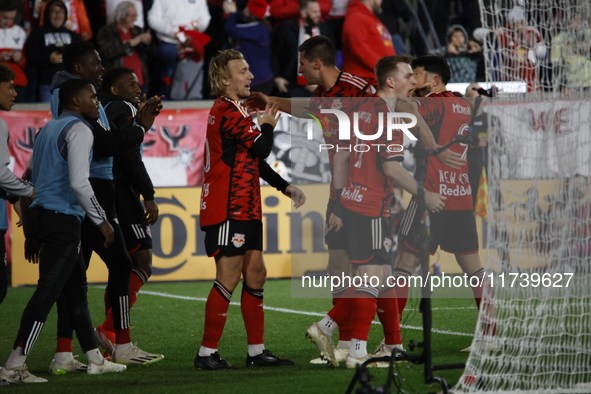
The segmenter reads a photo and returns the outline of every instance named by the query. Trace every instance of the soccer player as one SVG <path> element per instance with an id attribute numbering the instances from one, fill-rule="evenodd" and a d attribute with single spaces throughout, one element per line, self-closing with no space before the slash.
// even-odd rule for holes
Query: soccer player
<path id="1" fill-rule="evenodd" d="M 87 302 L 86 267 L 80 252 L 80 224 L 86 214 L 99 230 L 106 248 L 113 242 L 114 232 L 96 198 L 88 181 L 89 165 L 93 141 L 90 122 L 98 118 L 98 101 L 95 90 L 90 81 L 75 79 L 63 84 L 59 94 L 65 111 L 59 117 L 48 122 L 38 135 L 29 165 L 36 190 L 36 197 L 30 208 L 34 229 L 25 228 L 25 232 L 34 231 L 41 244 L 39 259 L 39 279 L 38 284 L 22 315 L 19 331 L 12 351 L 4 367 L 0 372 L 0 380 L 12 383 L 40 383 L 48 381 L 29 373 L 25 362 L 41 331 L 53 305 L 61 294 L 67 302 L 81 347 L 88 357 L 87 374 L 99 374 L 126 371 L 126 366 L 113 363 L 104 359 L 96 345 Z"/>
<path id="2" fill-rule="evenodd" d="M 307 105 L 302 105 L 297 108 L 292 108 L 292 100 L 275 97 L 268 97 L 258 92 L 254 92 L 254 97 L 259 100 L 248 99 L 247 104 L 262 108 L 262 103 L 273 103 L 278 105 L 280 110 L 296 116 L 307 117 L 300 108 L 308 107 L 317 108 L 330 108 L 344 97 L 373 97 L 374 89 L 363 79 L 348 73 L 340 71 L 336 65 L 336 50 L 330 39 L 325 36 L 319 35 L 306 40 L 299 46 L 300 58 L 299 71 L 308 85 L 318 85 L 313 97 Z M 328 266 L 328 273 L 332 276 L 348 276 L 350 271 L 349 260 L 346 251 L 346 238 L 341 236 L 342 220 L 334 212 L 338 199 L 338 195 L 334 185 L 334 150 L 328 150 L 331 177 L 330 191 L 326 214 L 326 234 L 325 241 L 327 245 L 329 257 Z M 336 350 L 336 358 L 330 362 L 338 365 L 338 361 L 345 361 L 350 344 L 350 332 L 346 314 L 335 318 L 341 322 L 339 332 L 339 343 Z M 325 142 L 334 146 L 348 145 L 348 141 L 338 141 L 338 123 L 330 123 L 331 130 L 327 130 L 324 134 Z M 347 298 L 353 290 L 343 286 L 332 291 L 333 305 L 342 301 L 346 303 L 351 302 Z M 353 112 L 355 108 L 340 108 L 345 112 Z M 314 359 L 311 363 L 326 363 L 320 359 Z M 355 103 L 351 100 L 345 100 L 344 105 Z"/>
<path id="3" fill-rule="evenodd" d="M 152 240 L 149 226 L 155 223 L 158 218 L 158 206 L 154 198 L 154 188 L 141 157 L 141 145 L 135 145 L 114 158 L 113 170 L 117 207 L 117 215 L 127 249 L 132 261 L 133 266 L 130 277 L 129 304 L 131 308 L 137 299 L 137 294 L 142 286 L 147 282 L 152 272 Z M 101 102 L 110 121 L 115 127 L 115 132 L 122 132 L 126 129 L 133 126 L 140 102 L 141 91 L 138 79 L 133 70 L 123 67 L 118 67 L 110 70 L 105 73 L 99 95 Z M 95 329 L 114 344 L 116 342 L 113 316 L 108 299 L 108 291 L 106 290 L 105 304 L 107 315 L 104 322 Z M 144 207 L 141 203 L 140 194 L 144 199 Z"/>
<path id="4" fill-rule="evenodd" d="M 447 197 L 443 211 L 433 211 L 429 214 L 430 226 L 429 253 L 434 254 L 439 245 L 446 252 L 455 254 L 456 260 L 464 272 L 471 277 L 477 277 L 481 283 L 484 275 L 478 255 L 478 237 L 473 213 L 472 192 L 469 181 L 467 164 L 459 169 L 450 168 L 430 156 L 428 163 L 425 190 Z M 450 69 L 444 57 L 428 55 L 413 60 L 412 65 L 417 84 L 416 93 L 422 98 L 415 101 L 419 112 L 431 129 L 438 145 L 446 144 L 458 135 L 467 135 L 471 119 L 471 109 L 467 102 L 446 89 L 446 85 L 450 78 Z M 398 277 L 409 277 L 418 263 L 420 248 L 416 241 L 421 218 L 416 212 L 418 200 L 413 197 L 401 224 L 401 242 L 395 264 L 394 275 Z M 408 296 L 408 287 L 397 287 L 396 291 L 399 301 L 399 312 L 403 312 Z M 454 144 L 449 148 L 465 157 L 468 146 L 464 144 Z M 476 286 L 472 289 L 479 308 L 482 296 L 482 287 Z"/>
<path id="5" fill-rule="evenodd" d="M 94 137 L 93 155 L 90 165 L 89 180 L 97 197 L 115 231 L 114 243 L 107 249 L 100 241 L 100 235 L 87 217 L 81 224 L 81 236 L 83 256 L 88 267 L 93 250 L 97 253 L 109 268 L 108 296 L 115 320 L 116 343 L 114 345 L 100 330 L 95 333 L 100 345 L 112 353 L 113 360 L 120 363 L 144 365 L 162 360 L 164 355 L 148 353 L 136 347 L 131 340 L 129 310 L 129 281 L 132 265 L 118 221 L 116 211 L 115 188 L 113 182 L 113 156 L 143 141 L 143 135 L 152 125 L 161 103 L 159 97 L 152 97 L 135 116 L 133 126 L 121 131 L 113 131 L 103 108 L 99 102 L 99 118 L 91 124 Z M 51 87 L 52 93 L 51 109 L 53 118 L 59 116 L 61 103 L 59 99 L 60 86 L 67 80 L 79 78 L 87 79 L 98 86 L 101 82 L 104 69 L 101 64 L 101 58 L 92 44 L 85 42 L 75 42 L 65 47 L 63 54 L 65 70 L 55 74 Z M 60 368 L 62 356 L 71 359 L 72 326 L 68 318 L 64 300 L 61 296 L 58 302 L 58 339 L 55 362 L 59 366 L 50 368 L 53 373 L 74 372 L 66 368 Z"/>
<path id="6" fill-rule="evenodd" d="M 0 118 L 0 157 L 4 164 L 0 164 L 0 195 L 3 195 L 0 199 L 0 305 L 7 294 L 8 282 L 6 264 L 6 258 L 5 241 L 4 236 L 8 227 L 8 219 L 6 211 L 6 198 L 10 199 L 15 205 L 17 212 L 20 206 L 18 202 L 18 197 L 27 197 L 34 198 L 34 189 L 32 185 L 15 176 L 9 169 L 10 157 L 8 149 L 9 132 L 5 121 Z M 14 104 L 15 98 L 17 95 L 14 85 L 15 73 L 7 66 L 0 64 L 0 110 L 5 111 L 10 111 Z"/>
<path id="7" fill-rule="evenodd" d="M 390 356 L 394 348 L 402 349 L 395 288 L 388 286 L 386 279 L 391 276 L 390 255 L 392 244 L 389 217 L 394 183 L 413 195 L 417 195 L 416 181 L 400 164 L 404 157 L 402 148 L 403 136 L 401 130 L 394 130 L 390 140 L 385 132 L 367 149 L 342 150 L 336 153 L 335 163 L 348 163 L 346 171 L 338 171 L 339 176 L 335 180 L 335 187 L 342 190 L 340 197 L 345 235 L 351 264 L 356 266 L 359 277 L 378 278 L 379 282 L 366 282 L 356 288 L 352 303 L 352 338 L 348 355 L 345 362 L 347 368 L 353 368 L 371 357 L 367 352 L 367 339 L 372 321 L 377 311 L 384 327 L 385 341 L 376 357 Z M 380 59 L 375 67 L 378 84 L 378 99 L 368 98 L 359 109 L 359 133 L 366 135 L 374 135 L 379 123 L 383 122 L 383 130 L 387 130 L 387 113 L 394 112 L 396 97 L 408 97 L 416 84 L 410 64 L 411 56 L 390 56 Z M 338 323 L 328 315 L 313 325 L 315 330 L 331 336 Z M 442 209 L 446 198 L 436 193 L 427 192 L 426 199 L 428 208 L 436 212 Z M 355 147 L 364 141 L 353 135 L 350 146 Z M 388 362 L 369 366 L 387 366 Z M 334 309 L 343 308 L 340 302 Z"/>
<path id="8" fill-rule="evenodd" d="M 263 103 L 271 102 L 278 104 L 280 110 L 302 117 L 307 116 L 300 108 L 310 107 L 315 108 L 338 108 L 343 112 L 351 114 L 356 110 L 355 106 L 362 101 L 341 100 L 342 97 L 354 98 L 374 97 L 374 89 L 362 79 L 346 72 L 341 72 L 336 66 L 336 50 L 330 40 L 322 35 L 307 39 L 299 48 L 300 54 L 300 66 L 299 71 L 304 77 L 309 85 L 319 85 L 312 98 L 308 104 L 292 109 L 292 100 L 275 97 L 268 97 L 255 91 L 252 99 L 246 100 L 249 105 L 261 108 Z M 327 234 L 325 240 L 329 250 L 328 274 L 334 276 L 349 275 L 350 269 L 346 237 L 341 235 L 342 219 L 334 214 L 340 196 L 334 186 L 334 160 L 335 150 L 328 150 L 331 175 L 330 194 L 326 214 L 326 224 Z M 307 334 L 315 343 L 323 358 L 329 358 L 330 363 L 335 366 L 346 360 L 350 346 L 351 332 L 347 323 L 349 307 L 343 307 L 329 311 L 329 316 L 339 324 L 339 342 L 335 350 L 331 340 L 313 325 L 308 329 Z M 419 121 L 421 138 L 431 147 L 436 146 L 429 128 L 425 126 L 415 108 L 406 103 L 397 103 L 395 109 L 416 114 Z M 330 122 L 324 136 L 327 145 L 346 147 L 350 141 L 339 141 L 338 136 L 338 123 Z M 333 305 L 342 302 L 347 305 L 351 302 L 350 298 L 354 289 L 343 286 L 333 290 Z M 437 159 L 456 167 L 464 163 L 458 155 L 446 149 Z M 322 359 L 314 359 L 312 363 L 322 363 Z M 408 96 L 411 90 L 409 86 Z"/>
<path id="9" fill-rule="evenodd" d="M 241 309 L 246 329 L 248 342 L 247 367 L 294 365 L 293 361 L 277 357 L 265 348 L 263 337 L 264 332 L 263 287 L 267 275 L 262 254 L 262 220 L 259 177 L 287 196 L 293 198 L 296 209 L 305 202 L 305 195 L 297 188 L 290 185 L 274 171 L 265 161 L 273 146 L 273 131 L 278 119 L 276 105 L 267 105 L 263 114 L 257 113 L 260 129 L 256 127 L 246 108 L 239 100 L 250 96 L 250 86 L 253 76 L 241 52 L 230 49 L 219 53 L 210 63 L 209 76 L 213 94 L 217 97 L 209 113 L 205 148 L 204 179 L 202 190 L 200 212 L 200 225 L 205 234 L 205 246 L 208 256 L 216 258 L 216 279 L 207 299 L 203 340 L 194 361 L 194 368 L 208 370 L 235 368 L 219 356 L 218 344 L 224 329 L 230 299 L 242 275 Z"/>

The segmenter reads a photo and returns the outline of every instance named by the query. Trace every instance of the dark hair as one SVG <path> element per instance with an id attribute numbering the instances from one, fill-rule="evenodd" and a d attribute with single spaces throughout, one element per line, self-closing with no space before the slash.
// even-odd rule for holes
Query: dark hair
<path id="1" fill-rule="evenodd" d="M 0 83 L 8 82 L 15 81 L 13 80 L 17 77 L 16 76 L 13 70 L 7 66 L 2 64 L 0 64 Z"/>
<path id="2" fill-rule="evenodd" d="M 312 2 L 318 2 L 318 0 L 300 0 L 300 3 L 298 9 L 300 11 L 307 9 L 309 3 Z"/>
<path id="3" fill-rule="evenodd" d="M 441 79 L 443 84 L 446 85 L 451 78 L 451 72 L 448 64 L 445 58 L 440 56 L 432 55 L 427 55 L 414 59 L 412 62 L 412 68 L 422 67 L 427 72 L 432 73 L 438 75 Z"/>
<path id="4" fill-rule="evenodd" d="M 411 55 L 400 55 L 396 56 L 387 56 L 382 58 L 376 63 L 374 71 L 378 82 L 378 89 L 384 86 L 387 78 L 392 76 L 398 72 L 398 64 L 400 63 L 411 64 L 413 59 Z"/>
<path id="5" fill-rule="evenodd" d="M 131 69 L 126 67 L 116 67 L 111 69 L 104 73 L 102 82 L 101 87 L 104 91 L 109 91 L 110 88 L 115 85 L 122 76 L 129 74 L 133 74 L 135 72 Z"/>
<path id="6" fill-rule="evenodd" d="M 66 23 L 68 19 L 68 10 L 65 4 L 62 0 L 49 0 L 43 8 L 42 11 L 42 17 L 44 25 L 51 27 L 51 23 L 50 10 L 52 6 L 57 4 L 59 6 L 65 11 L 65 17 L 61 27 L 63 27 Z"/>
<path id="7" fill-rule="evenodd" d="M 65 46 L 62 56 L 63 63 L 66 71 L 73 74 L 75 65 L 83 62 L 90 52 L 97 50 L 92 43 L 83 41 L 77 41 Z"/>
<path id="8" fill-rule="evenodd" d="M 77 96 L 85 87 L 93 84 L 90 81 L 76 78 L 74 78 L 66 81 L 60 86 L 59 91 L 59 95 L 60 105 L 65 108 L 69 104 L 71 103 L 73 98 Z"/>
<path id="9" fill-rule="evenodd" d="M 328 37 L 322 35 L 318 35 L 310 38 L 302 43 L 298 48 L 298 52 L 305 52 L 304 58 L 310 62 L 317 58 L 327 67 L 336 66 L 336 50 L 334 45 Z"/>
<path id="10" fill-rule="evenodd" d="M 20 1 L 16 0 L 1 0 L 0 3 L 0 12 L 7 12 L 14 11 L 18 10 L 18 9 L 20 5 Z"/>

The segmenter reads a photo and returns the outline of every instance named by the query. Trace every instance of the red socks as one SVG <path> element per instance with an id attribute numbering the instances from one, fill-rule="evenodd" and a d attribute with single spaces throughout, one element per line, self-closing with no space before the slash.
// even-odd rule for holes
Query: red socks
<path id="1" fill-rule="evenodd" d="M 362 294 L 356 294 L 356 298 L 351 299 L 353 309 L 350 314 L 355 317 L 351 321 L 351 330 L 352 338 L 364 341 L 367 341 L 371 325 L 376 313 L 377 305 L 377 299 L 373 297 Z"/>
<path id="2" fill-rule="evenodd" d="M 219 341 L 222 335 L 227 317 L 227 313 L 232 293 L 224 287 L 221 283 L 216 280 L 209 294 L 206 304 L 204 330 L 204 334 L 201 346 L 217 350 Z"/>
<path id="3" fill-rule="evenodd" d="M 264 330 L 263 292 L 263 289 L 250 289 L 243 281 L 241 300 L 241 310 L 247 334 L 247 344 L 252 345 L 263 344 Z"/>
<path id="4" fill-rule="evenodd" d="M 57 337 L 57 342 L 56 353 L 65 352 L 73 353 L 72 352 L 72 339 L 70 338 L 63 338 Z"/>
<path id="5" fill-rule="evenodd" d="M 385 339 L 385 344 L 391 345 L 398 344 L 402 344 L 402 340 L 400 332 L 400 326 L 398 306 L 397 294 L 394 288 L 392 288 L 387 291 L 380 294 L 377 303 L 377 313 L 383 328 Z"/>

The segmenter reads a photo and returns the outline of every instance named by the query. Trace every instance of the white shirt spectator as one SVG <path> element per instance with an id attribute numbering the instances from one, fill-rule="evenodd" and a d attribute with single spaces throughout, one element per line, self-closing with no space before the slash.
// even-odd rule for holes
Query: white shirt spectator
<path id="1" fill-rule="evenodd" d="M 154 0 L 152 7 L 148 14 L 148 22 L 150 26 L 154 31 L 159 39 L 168 43 L 176 43 L 177 41 L 175 34 L 179 29 L 182 26 L 188 29 L 192 28 L 202 32 L 206 30 L 209 24 L 211 17 L 205 0 Z"/>

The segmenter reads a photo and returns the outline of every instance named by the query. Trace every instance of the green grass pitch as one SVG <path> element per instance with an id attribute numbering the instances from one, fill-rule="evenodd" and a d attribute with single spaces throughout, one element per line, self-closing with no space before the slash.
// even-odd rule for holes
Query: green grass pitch
<path id="1" fill-rule="evenodd" d="M 51 312 L 43 331 L 27 361 L 30 371 L 50 381 L 43 384 L 0 386 L 0 394 L 11 393 L 220 393 L 260 394 L 271 393 L 344 393 L 354 375 L 354 370 L 308 364 L 310 360 L 318 356 L 315 346 L 304 338 L 304 334 L 307 327 L 331 307 L 330 299 L 292 298 L 289 280 L 269 280 L 265 286 L 265 305 L 268 309 L 265 314 L 265 346 L 279 356 L 295 360 L 296 366 L 260 369 L 245 368 L 246 350 L 246 337 L 239 307 L 234 303 L 229 308 L 227 324 L 219 347 L 221 356 L 241 369 L 228 371 L 196 371 L 192 365 L 202 337 L 205 300 L 211 288 L 211 282 L 174 283 L 149 283 L 144 286 L 132 311 L 132 337 L 139 347 L 147 351 L 165 354 L 163 362 L 144 367 L 132 366 L 123 374 L 93 376 L 82 374 L 51 376 L 47 371 L 55 349 L 56 321 L 55 307 Z M 432 298 L 433 318 L 433 361 L 434 365 L 466 362 L 467 354 L 459 351 L 470 345 L 478 314 L 473 299 L 467 293 L 465 298 Z M 0 307 L 0 364 L 4 363 L 11 349 L 23 310 L 34 289 L 30 287 L 9 288 L 7 297 Z M 440 392 L 438 385 L 424 385 L 423 365 L 397 364 L 395 371 L 405 391 L 411 393 Z M 418 298 L 410 299 L 404 314 L 402 334 L 407 352 L 409 341 L 422 342 L 421 315 L 418 311 Z M 103 305 L 103 290 L 101 286 L 90 286 L 88 293 L 93 322 L 96 326 L 102 321 Z M 367 351 L 373 351 L 382 338 L 381 325 L 373 324 Z M 383 386 L 387 378 L 387 369 L 372 369 L 372 386 Z M 443 377 L 451 385 L 458 380 L 462 370 L 435 371 L 435 376 Z M 75 339 L 74 353 L 79 354 L 82 362 L 86 359 Z M 240 284 L 232 299 L 233 303 L 239 302 Z M 420 348 L 409 354 L 418 355 Z"/>

